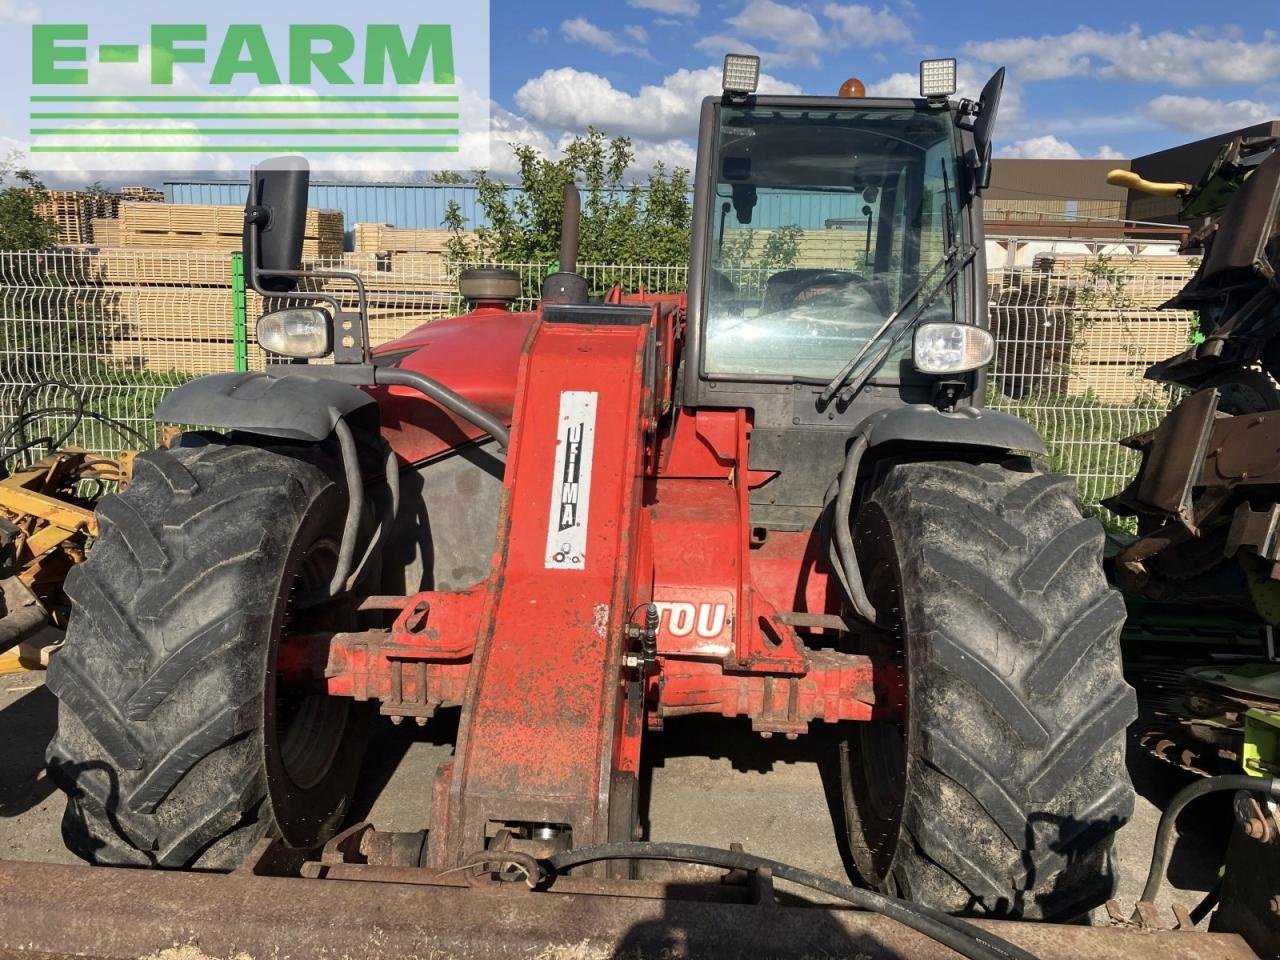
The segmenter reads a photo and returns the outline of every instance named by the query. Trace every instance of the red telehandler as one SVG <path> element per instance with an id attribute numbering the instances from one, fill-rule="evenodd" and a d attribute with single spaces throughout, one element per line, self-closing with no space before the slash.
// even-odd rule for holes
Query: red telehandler
<path id="1" fill-rule="evenodd" d="M 576 265 L 579 200 L 568 191 L 560 263 L 532 312 L 512 312 L 520 277 L 483 269 L 461 279 L 471 310 L 375 347 L 363 307 L 353 313 L 298 272 L 309 176 L 297 157 L 264 163 L 252 175 L 244 239 L 250 284 L 280 305 L 257 324 L 262 347 L 293 362 L 197 379 L 167 396 L 155 417 L 193 428 L 168 449 L 138 456 L 129 490 L 99 504 L 100 538 L 66 585 L 75 612 L 47 683 L 60 702 L 48 773 L 67 794 L 65 842 L 96 869 L 2 865 L 0 897 L 38 885 L 44 918 L 4 911 L 0 945 L 64 955 L 133 956 L 184 943 L 215 956 L 885 956 L 1250 956 L 1235 937 L 1008 922 L 1076 919 L 1112 893 L 1112 837 L 1133 811 L 1123 741 L 1136 707 L 1116 646 L 1125 606 L 1102 576 L 1102 528 L 1080 514 L 1073 480 L 1044 471 L 1041 440 L 1027 423 L 980 406 L 994 341 L 987 331 L 981 203 L 1003 70 L 976 101 L 954 100 L 954 62 L 927 63 L 918 100 L 756 95 L 757 59 L 729 57 L 723 94 L 702 103 L 688 293 L 590 296 Z M 645 739 L 673 716 L 737 717 L 741 735 L 804 737 L 818 724 L 838 731 L 841 804 L 855 885 L 732 849 L 646 841 L 640 807 Z M 455 752 L 422 790 L 422 830 L 397 833 L 345 822 L 373 715 L 424 720 L 446 705 L 461 709 Z M 784 267 L 764 266 L 750 254 L 763 235 L 787 230 L 799 251 Z M 775 880 L 818 889 L 827 906 L 778 906 Z M 718 867 L 707 884 L 654 869 L 655 860 Z"/>

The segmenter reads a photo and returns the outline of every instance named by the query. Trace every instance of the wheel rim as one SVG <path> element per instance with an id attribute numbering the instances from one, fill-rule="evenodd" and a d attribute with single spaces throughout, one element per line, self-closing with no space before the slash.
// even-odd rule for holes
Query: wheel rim
<path id="1" fill-rule="evenodd" d="M 863 879 L 881 888 L 888 888 L 900 839 L 903 812 L 909 787 L 909 703 L 906 697 L 899 718 L 858 723 L 846 745 L 843 769 L 850 844 L 856 865 Z M 893 664 L 907 677 L 906 628 L 902 612 L 900 575 L 887 522 L 878 512 L 867 517 L 857 542 L 868 545 L 862 563 L 868 595 L 878 612 L 890 618 L 887 628 L 859 638 L 856 652 L 867 654 L 877 662 Z"/>
<path id="2" fill-rule="evenodd" d="M 350 702 L 309 686 L 299 685 L 277 675 L 274 687 L 272 729 L 276 758 L 288 782 L 298 790 L 309 790 L 321 783 L 332 768 L 345 734 L 350 711 Z M 279 642 L 282 647 L 290 636 L 334 627 L 334 605 L 322 605 L 304 614 L 295 609 L 296 599 L 326 590 L 337 563 L 338 545 L 329 538 L 323 538 L 309 546 L 298 561 L 287 595 Z"/>

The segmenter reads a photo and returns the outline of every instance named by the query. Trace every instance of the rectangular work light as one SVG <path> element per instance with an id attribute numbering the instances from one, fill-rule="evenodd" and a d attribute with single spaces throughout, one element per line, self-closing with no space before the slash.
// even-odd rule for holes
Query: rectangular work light
<path id="1" fill-rule="evenodd" d="M 760 69 L 760 57 L 755 55 L 727 54 L 724 61 L 722 90 L 727 94 L 747 95 L 755 92 L 758 85 Z"/>
<path id="2" fill-rule="evenodd" d="M 920 62 L 920 93 L 923 98 L 931 99 L 948 97 L 956 92 L 957 61 L 953 58 L 934 60 L 925 60 Z"/>

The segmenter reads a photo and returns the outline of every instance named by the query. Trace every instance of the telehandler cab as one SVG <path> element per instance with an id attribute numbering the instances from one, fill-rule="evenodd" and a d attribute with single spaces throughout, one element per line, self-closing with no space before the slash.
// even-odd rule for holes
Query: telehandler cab
<path id="1" fill-rule="evenodd" d="M 129 490 L 100 504 L 101 537 L 67 586 L 76 610 L 47 682 L 61 703 L 48 772 L 66 792 L 65 841 L 93 864 L 233 874 L 32 868 L 47 896 L 76 899 L 52 929 L 7 912 L 0 940 L 110 957 L 192 941 L 206 951 L 279 956 L 552 956 L 556 945 L 656 955 L 679 929 L 681 953 L 718 956 L 847 955 L 968 957 L 1248 955 L 1234 938 L 998 922 L 1079 917 L 1112 893 L 1111 840 L 1134 806 L 1124 766 L 1124 730 L 1136 713 L 1116 646 L 1125 606 L 1102 577 L 1100 524 L 1082 517 L 1073 481 L 1041 467 L 1042 441 L 1027 423 L 981 406 L 993 341 L 987 330 L 981 203 L 1003 70 L 975 101 L 954 99 L 954 60 L 926 64 L 919 99 L 756 95 L 757 59 L 728 57 L 723 95 L 702 102 L 688 292 L 590 295 L 576 265 L 579 198 L 567 195 L 559 273 L 547 277 L 536 310 L 513 312 L 521 278 L 492 268 L 462 275 L 469 312 L 372 345 L 358 277 L 299 272 L 308 172 L 296 157 L 256 168 L 245 214 L 250 284 L 281 305 L 258 322 L 260 344 L 289 362 L 198 379 L 170 393 L 155 418 L 194 427 L 168 449 L 139 456 Z M 838 730 L 842 809 L 857 887 L 735 850 L 645 841 L 640 781 L 646 738 L 673 716 L 739 717 L 741 735 L 803 737 L 820 724 Z M 394 833 L 344 823 L 374 714 L 424 721 L 445 705 L 461 708 L 456 750 L 424 789 L 422 830 Z M 797 881 L 869 911 L 776 906 L 772 880 Z M 704 884 L 670 880 L 651 861 L 699 863 L 733 872 Z M 362 310 L 350 312 L 315 282 L 357 284 Z M 795 241 L 788 263 L 761 265 L 769 236 Z M 17 888 L 24 864 L 0 867 L 0 895 Z"/>

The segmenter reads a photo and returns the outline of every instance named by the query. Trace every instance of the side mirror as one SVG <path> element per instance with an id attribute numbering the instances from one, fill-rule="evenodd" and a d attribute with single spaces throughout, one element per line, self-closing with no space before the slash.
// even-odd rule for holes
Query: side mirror
<path id="1" fill-rule="evenodd" d="M 758 196 L 756 185 L 736 183 L 732 187 L 732 198 L 737 220 L 741 225 L 751 224 L 753 210 L 756 205 Z"/>
<path id="2" fill-rule="evenodd" d="M 309 166 L 303 157 L 287 156 L 268 160 L 252 169 L 246 207 L 243 239 L 245 256 L 251 286 L 272 292 L 290 292 L 297 288 L 297 277 L 258 275 L 262 272 L 298 271 L 301 265 L 307 208 L 309 181 Z"/>
<path id="3" fill-rule="evenodd" d="M 975 184 L 977 191 L 985 190 L 990 184 L 992 162 L 992 142 L 995 122 L 998 112 L 1006 69 L 1001 66 L 988 81 L 981 92 L 977 106 L 977 114 L 973 129 L 976 158 L 974 166 Z"/>

